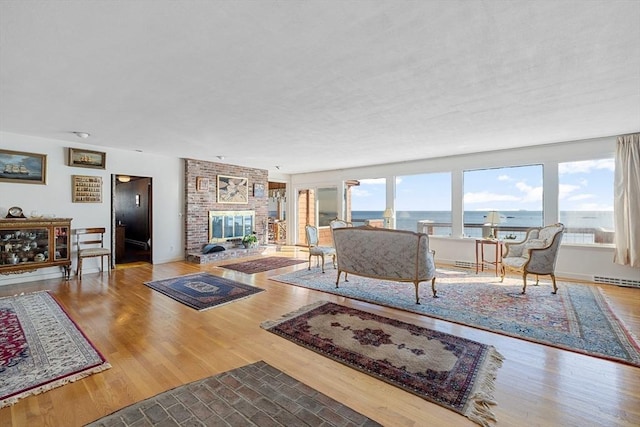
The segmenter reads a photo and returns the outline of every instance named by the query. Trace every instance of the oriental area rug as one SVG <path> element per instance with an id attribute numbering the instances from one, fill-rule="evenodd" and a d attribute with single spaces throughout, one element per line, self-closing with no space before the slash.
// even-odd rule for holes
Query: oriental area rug
<path id="1" fill-rule="evenodd" d="M 181 386 L 125 408 L 91 423 L 87 427 L 168 425 L 177 426 L 313 426 L 334 426 L 375 427 L 381 425 L 289 376 L 264 362 L 261 361 Z"/>
<path id="2" fill-rule="evenodd" d="M 483 426 L 491 425 L 496 422 L 491 407 L 495 403 L 492 395 L 497 371 L 502 364 L 503 358 L 493 347 L 470 340 L 329 302 L 320 302 L 305 307 L 278 320 L 263 322 L 263 328 L 293 342 L 414 394 L 458 413 Z"/>
<path id="3" fill-rule="evenodd" d="M 344 274 L 337 289 L 335 285 L 337 273 L 331 274 L 302 270 L 269 278 L 277 281 L 416 313 L 588 355 L 640 366 L 640 346 L 637 339 L 613 313 L 600 288 L 593 286 L 559 282 L 557 295 L 551 294 L 551 282 L 541 277 L 540 286 L 533 286 L 535 278 L 531 278 L 526 294 L 522 295 L 522 278 L 506 277 L 503 284 L 498 277 L 468 271 L 438 269 L 436 282 L 437 298 L 432 297 L 430 283 L 424 282 L 420 285 L 420 305 L 415 305 L 414 284 L 377 280 L 349 274 L 349 282 L 343 282 Z"/>
<path id="4" fill-rule="evenodd" d="M 21 398 L 41 393 L 107 369 L 111 367 L 98 350 L 94 347 L 51 295 L 45 291 L 31 294 L 0 298 L 0 408 L 14 404 Z"/>
<path id="5" fill-rule="evenodd" d="M 308 262 L 306 260 L 284 257 L 274 257 L 268 257 L 236 263 L 223 265 L 218 266 L 220 267 L 237 271 L 248 274 L 258 273 L 275 269 L 299 264 Z"/>
<path id="6" fill-rule="evenodd" d="M 206 273 L 197 273 L 156 281 L 146 282 L 145 285 L 170 297 L 175 300 L 199 311 L 222 305 L 264 291 L 264 289 L 248 285 Z"/>

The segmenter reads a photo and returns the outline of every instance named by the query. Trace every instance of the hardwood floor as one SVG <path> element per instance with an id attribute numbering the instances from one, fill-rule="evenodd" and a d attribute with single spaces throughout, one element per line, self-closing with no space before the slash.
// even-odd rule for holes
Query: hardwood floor
<path id="1" fill-rule="evenodd" d="M 297 379 L 387 426 L 476 426 L 473 422 L 455 413 L 305 349 L 259 328 L 260 323 L 319 300 L 328 300 L 493 345 L 506 358 L 499 372 L 494 395 L 498 405 L 493 408 L 500 426 L 640 426 L 640 368 L 603 360 L 405 312 L 364 303 L 268 280 L 269 276 L 306 267 L 305 264 L 249 275 L 219 268 L 212 264 L 202 266 L 182 262 L 114 270 L 110 274 L 85 274 L 81 283 L 74 278 L 67 282 L 55 279 L 0 287 L 0 296 L 49 289 L 80 327 L 113 366 L 109 370 L 21 401 L 0 411 L 0 426 L 81 426 L 125 406 L 180 385 L 257 361 L 263 360 Z M 199 313 L 141 284 L 146 281 L 164 278 L 204 271 L 261 287 L 267 290 L 243 300 Z M 636 336 L 640 338 L 640 290 L 602 285 L 615 311 Z M 281 255 L 296 256 L 295 251 Z"/>

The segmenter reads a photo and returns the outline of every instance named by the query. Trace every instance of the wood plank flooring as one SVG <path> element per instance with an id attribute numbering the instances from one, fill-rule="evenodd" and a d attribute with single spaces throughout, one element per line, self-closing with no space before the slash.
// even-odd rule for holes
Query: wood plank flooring
<path id="1" fill-rule="evenodd" d="M 49 289 L 113 366 L 106 371 L 44 393 L 21 400 L 13 406 L 0 410 L 0 426 L 81 426 L 116 410 L 179 385 L 262 360 L 386 426 L 476 426 L 473 422 L 455 413 L 314 353 L 261 329 L 259 324 L 318 300 L 328 300 L 493 345 L 506 358 L 496 380 L 494 411 L 501 426 L 640 426 L 640 369 L 438 320 L 271 281 L 267 277 L 307 267 L 303 264 L 251 275 L 222 269 L 213 264 L 203 265 L 177 262 L 113 270 L 110 276 L 104 273 L 84 275 L 81 283 L 73 277 L 69 282 L 55 279 L 0 287 L 0 296 Z M 203 271 L 261 287 L 267 290 L 249 298 L 203 312 L 198 312 L 146 287 L 142 282 Z M 636 336 L 640 337 L 640 290 L 602 285 L 616 312 Z M 279 255 L 306 258 L 306 254 L 293 251 Z"/>

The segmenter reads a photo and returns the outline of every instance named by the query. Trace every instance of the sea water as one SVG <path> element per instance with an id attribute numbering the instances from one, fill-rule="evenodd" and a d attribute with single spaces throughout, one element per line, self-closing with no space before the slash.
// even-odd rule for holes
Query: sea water
<path id="1" fill-rule="evenodd" d="M 588 228 L 613 231 L 614 226 L 613 211 L 561 211 L 558 220 L 570 228 Z M 427 220 L 434 223 L 451 223 L 451 211 L 396 211 L 396 229 L 404 230 L 417 231 L 418 221 Z M 543 225 L 543 215 L 541 211 L 500 211 L 501 221 L 498 227 L 538 227 Z M 486 223 L 487 211 L 464 211 L 464 223 L 478 225 L 478 227 L 466 227 L 464 232 L 466 237 L 482 237 L 482 230 L 479 226 Z M 352 220 L 356 225 L 361 224 L 368 219 L 383 219 L 383 211 L 352 211 Z M 593 243 L 593 235 L 589 236 L 581 232 L 579 236 L 571 233 L 566 233 L 562 240 L 567 243 Z M 436 227 L 434 235 L 451 235 L 451 227 Z"/>

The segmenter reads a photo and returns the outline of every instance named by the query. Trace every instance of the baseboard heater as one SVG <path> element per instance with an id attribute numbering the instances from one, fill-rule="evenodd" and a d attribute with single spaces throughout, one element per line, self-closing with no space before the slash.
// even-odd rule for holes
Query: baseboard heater
<path id="1" fill-rule="evenodd" d="M 141 247 L 145 250 L 149 249 L 148 248 L 148 243 L 143 241 L 136 240 L 127 238 L 125 238 L 125 243 L 128 244 Z"/>
<path id="2" fill-rule="evenodd" d="M 476 266 L 475 262 L 461 261 L 456 260 L 454 264 L 456 267 L 469 268 L 475 268 Z M 437 262 L 437 258 L 436 256 L 436 260 Z"/>
<path id="3" fill-rule="evenodd" d="M 596 283 L 611 284 L 626 287 L 633 287 L 640 288 L 640 280 L 636 280 L 619 278 L 602 276 L 593 276 L 593 281 Z"/>

